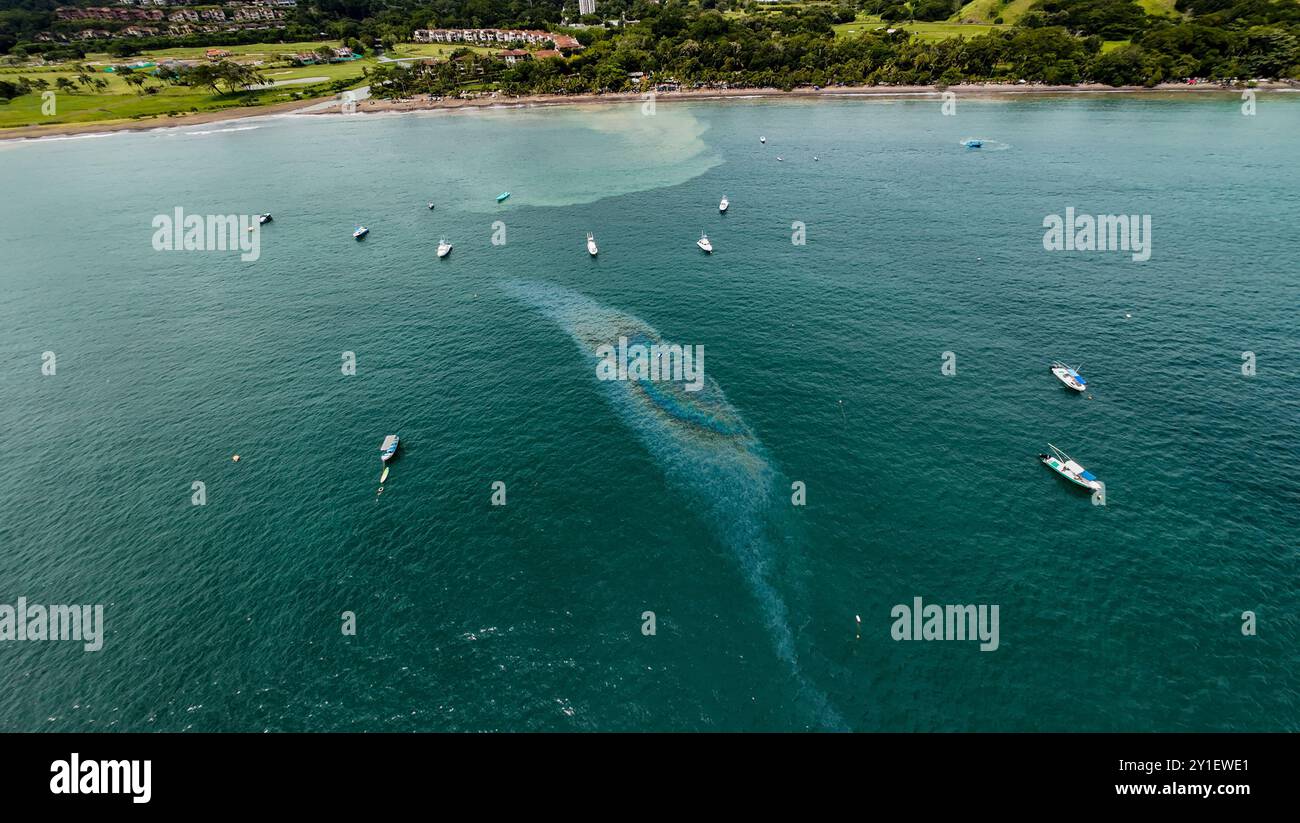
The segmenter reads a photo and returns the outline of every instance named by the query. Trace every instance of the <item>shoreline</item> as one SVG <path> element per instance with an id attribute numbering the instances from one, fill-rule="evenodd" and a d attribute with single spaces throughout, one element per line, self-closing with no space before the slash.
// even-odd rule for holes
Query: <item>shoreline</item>
<path id="1" fill-rule="evenodd" d="M 958 97 L 990 98 L 1041 95 L 1114 94 L 1239 94 L 1246 89 L 1217 84 L 1164 84 L 1149 88 L 1140 86 L 1113 87 L 1101 84 L 1085 84 L 1066 86 L 999 84 L 973 84 L 945 87 L 929 85 L 907 86 L 858 86 L 815 89 L 804 87 L 787 91 L 774 88 L 700 89 L 656 93 L 654 103 L 735 99 L 812 99 L 873 97 L 877 98 L 938 96 L 950 90 Z M 606 94 L 498 96 L 467 99 L 422 97 L 393 100 L 366 99 L 356 103 L 356 113 L 400 112 L 489 108 L 525 108 L 593 104 L 639 103 L 646 99 L 641 92 Z M 1284 83 L 1269 83 L 1253 87 L 1258 91 L 1300 91 L 1300 87 Z M 341 106 L 333 105 L 314 109 L 310 114 L 341 114 Z"/>
<path id="2" fill-rule="evenodd" d="M 693 89 L 655 93 L 655 103 L 740 99 L 771 99 L 888 98 L 927 97 L 950 91 L 960 97 L 988 98 L 1048 95 L 1123 94 L 1127 95 L 1196 94 L 1241 94 L 1246 88 L 1219 84 L 1136 86 L 1115 87 L 1099 84 L 1065 85 L 974 84 L 943 87 L 930 85 L 904 86 L 858 86 L 815 89 L 803 87 L 787 91 L 773 88 Z M 71 135 L 154 130 L 286 114 L 340 115 L 343 102 L 339 95 L 260 106 L 246 106 L 170 117 L 165 115 L 143 119 L 61 124 L 47 124 L 0 129 L 0 142 L 37 139 Z M 355 103 L 355 113 L 381 113 L 494 108 L 533 108 L 579 105 L 600 105 L 638 103 L 647 99 L 639 92 L 607 94 L 493 96 L 464 99 L 420 97 L 396 100 L 364 99 Z M 1252 87 L 1261 92 L 1300 92 L 1300 86 L 1286 83 L 1268 83 Z"/>
<path id="3" fill-rule="evenodd" d="M 232 120 L 249 119 L 262 116 L 288 113 L 311 106 L 331 101 L 330 96 L 258 106 L 242 106 L 212 111 L 173 116 L 161 115 L 141 119 L 96 121 L 60 124 L 43 124 L 0 129 L 0 142 L 82 134 L 140 131 L 198 125 Z"/>

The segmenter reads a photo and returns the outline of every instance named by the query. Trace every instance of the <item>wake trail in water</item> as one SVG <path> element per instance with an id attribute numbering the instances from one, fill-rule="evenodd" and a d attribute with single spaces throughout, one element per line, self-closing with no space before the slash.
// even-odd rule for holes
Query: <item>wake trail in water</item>
<path id="1" fill-rule="evenodd" d="M 764 532 L 764 512 L 772 492 L 775 473 L 760 442 L 727 400 L 720 387 L 706 375 L 701 391 L 687 393 L 680 383 L 637 381 L 603 381 L 606 397 L 627 426 L 633 430 L 671 482 L 689 492 L 706 510 L 707 519 L 738 561 L 740 571 L 757 601 L 778 657 L 789 666 L 798 686 L 798 696 L 823 728 L 842 730 L 848 728 L 827 697 L 801 672 L 786 602 L 771 581 L 776 552 Z M 666 343 L 655 330 L 637 318 L 608 307 L 564 287 L 532 281 L 511 281 L 504 286 L 509 294 L 536 309 L 568 334 L 591 364 L 594 381 L 598 346 L 616 344 L 620 336 L 646 343 Z"/>

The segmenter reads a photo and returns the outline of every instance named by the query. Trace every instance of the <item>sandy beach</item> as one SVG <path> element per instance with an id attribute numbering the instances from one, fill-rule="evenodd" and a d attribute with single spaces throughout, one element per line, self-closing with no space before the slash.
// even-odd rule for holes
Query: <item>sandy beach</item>
<path id="1" fill-rule="evenodd" d="M 865 86 L 822 88 L 797 88 L 789 91 L 773 88 L 690 89 L 654 94 L 655 103 L 759 98 L 820 99 L 843 97 L 872 97 L 879 98 L 937 96 L 949 90 L 959 97 L 1010 97 L 1030 95 L 1115 94 L 1240 94 L 1245 87 L 1206 83 L 1193 85 L 1179 83 L 1145 87 L 1138 86 L 1116 87 L 1099 84 L 1083 84 L 1070 86 L 1023 84 L 967 84 L 949 87 L 929 86 Z M 342 96 L 325 97 L 264 106 L 240 107 L 196 114 L 135 120 L 28 126 L 0 131 L 0 140 L 37 138 L 70 134 L 144 130 L 195 125 L 246 118 L 297 112 L 304 114 L 342 114 Z M 499 94 L 464 99 L 421 96 L 396 100 L 365 99 L 355 103 L 355 113 L 374 113 L 512 107 L 540 107 L 574 105 L 634 103 L 647 99 L 642 92 L 609 94 L 507 96 Z M 1270 83 L 1253 87 L 1261 92 L 1299 92 L 1300 84 Z"/>
<path id="2" fill-rule="evenodd" d="M 1138 86 L 1114 87 L 1101 84 L 1084 84 L 1069 86 L 1001 84 L 973 84 L 948 87 L 928 86 L 866 86 L 822 88 L 799 88 L 789 91 L 773 88 L 696 89 L 655 93 L 655 104 L 680 101 L 768 98 L 903 97 L 940 95 L 944 91 L 950 91 L 959 97 L 988 97 L 1051 94 L 1079 94 L 1240 93 L 1242 89 L 1223 84 L 1164 84 L 1150 88 Z M 356 103 L 355 110 L 359 113 L 518 106 L 535 107 L 564 105 L 642 102 L 647 96 L 639 93 L 505 96 L 500 94 L 467 99 L 453 98 L 436 99 L 426 96 L 397 100 L 367 99 Z M 1298 91 L 1300 87 L 1279 83 L 1256 86 L 1258 91 Z M 312 114 L 336 114 L 341 112 L 341 105 L 313 109 Z"/>

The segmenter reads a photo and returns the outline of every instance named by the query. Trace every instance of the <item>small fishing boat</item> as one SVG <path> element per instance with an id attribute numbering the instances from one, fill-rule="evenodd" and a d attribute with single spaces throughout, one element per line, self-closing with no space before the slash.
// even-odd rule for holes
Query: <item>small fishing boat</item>
<path id="1" fill-rule="evenodd" d="M 1069 388 L 1079 392 L 1084 392 L 1087 388 L 1087 381 L 1079 373 L 1077 369 L 1060 362 L 1054 362 L 1050 368 L 1051 373 L 1059 379 L 1063 384 Z"/>
<path id="2" fill-rule="evenodd" d="M 500 194 L 495 198 L 498 203 L 503 201 L 511 196 L 511 194 L 508 190 Z"/>
<path id="3" fill-rule="evenodd" d="M 587 234 L 587 249 L 590 255 L 594 257 L 598 255 L 598 248 L 596 242 L 595 242 L 593 233 L 589 232 Z"/>
<path id="4" fill-rule="evenodd" d="M 380 448 L 381 454 L 381 461 L 386 464 L 392 459 L 396 452 L 400 441 L 398 435 L 387 435 Z"/>
<path id="5" fill-rule="evenodd" d="M 1078 486 L 1092 490 L 1098 490 L 1103 486 L 1093 474 L 1053 445 L 1049 443 L 1052 454 L 1038 454 L 1038 460 L 1061 476 Z"/>
<path id="6" fill-rule="evenodd" d="M 969 149 L 977 149 L 982 147 L 984 141 L 977 139 L 969 139 L 962 142 L 964 146 Z"/>
<path id="7" fill-rule="evenodd" d="M 713 246 L 703 231 L 700 238 L 697 242 L 697 246 L 704 251 L 711 254 L 713 251 Z"/>
<path id="8" fill-rule="evenodd" d="M 760 143 L 766 144 L 766 140 L 765 136 L 760 136 Z"/>
<path id="9" fill-rule="evenodd" d="M 367 236 L 369 232 L 368 227 L 360 226 L 354 230 L 353 235 L 354 239 L 361 240 Z"/>
<path id="10" fill-rule="evenodd" d="M 429 210 L 434 210 L 435 208 L 435 204 L 431 202 L 427 204 Z"/>
<path id="11" fill-rule="evenodd" d="M 719 204 L 719 213 L 725 213 L 729 206 L 729 201 L 724 194 Z"/>
<path id="12" fill-rule="evenodd" d="M 777 156 L 776 160 L 779 162 L 783 162 L 783 158 L 781 156 Z"/>
<path id="13" fill-rule="evenodd" d="M 453 246 L 444 237 L 441 238 L 437 248 L 437 255 L 440 259 L 446 257 L 452 250 Z"/>
<path id="14" fill-rule="evenodd" d="M 272 222 L 273 218 L 271 213 L 263 213 L 258 216 L 258 224 L 264 224 L 270 222 Z"/>

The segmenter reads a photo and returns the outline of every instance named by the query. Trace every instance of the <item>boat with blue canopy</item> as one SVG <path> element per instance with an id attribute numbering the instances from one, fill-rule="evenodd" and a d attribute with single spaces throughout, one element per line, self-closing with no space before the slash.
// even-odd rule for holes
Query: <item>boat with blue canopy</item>
<path id="1" fill-rule="evenodd" d="M 1087 389 L 1087 381 L 1078 371 L 1077 367 L 1071 367 L 1061 362 L 1055 362 L 1050 366 L 1051 373 L 1059 379 L 1065 386 L 1081 393 Z"/>
<path id="2" fill-rule="evenodd" d="M 1038 459 L 1046 466 L 1075 485 L 1094 491 L 1102 489 L 1102 483 L 1090 472 L 1066 454 L 1049 443 L 1050 454 L 1039 454 Z"/>

